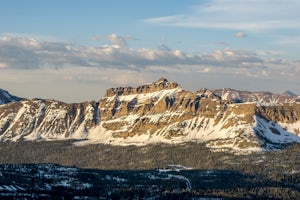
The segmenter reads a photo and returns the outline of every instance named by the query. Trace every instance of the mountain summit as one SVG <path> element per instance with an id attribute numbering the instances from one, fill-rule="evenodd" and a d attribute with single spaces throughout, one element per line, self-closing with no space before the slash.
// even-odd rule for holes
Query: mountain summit
<path id="1" fill-rule="evenodd" d="M 21 100 L 17 102 L 6 104 L 0 106 L 0 141 L 9 140 L 13 141 L 26 140 L 63 140 L 70 139 L 83 140 L 74 144 L 83 145 L 94 143 L 100 143 L 116 145 L 144 145 L 156 143 L 168 143 L 173 144 L 194 141 L 203 143 L 208 147 L 217 150 L 226 150 L 236 152 L 248 152 L 281 149 L 294 142 L 300 143 L 300 104 L 292 97 L 284 95 L 279 96 L 266 92 L 252 92 L 229 89 L 215 90 L 201 89 L 195 93 L 183 90 L 178 83 L 170 82 L 164 77 L 155 82 L 135 87 L 123 87 L 111 88 L 107 90 L 104 97 L 98 101 L 70 104 L 52 100 Z"/>

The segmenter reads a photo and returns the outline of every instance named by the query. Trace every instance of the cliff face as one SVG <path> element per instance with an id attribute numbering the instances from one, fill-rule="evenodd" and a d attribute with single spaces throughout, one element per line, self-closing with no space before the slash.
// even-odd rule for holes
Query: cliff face
<path id="1" fill-rule="evenodd" d="M 52 100 L 39 100 L 26 100 L 15 103 L 12 103 L 0 106 L 0 137 L 2 140 L 35 139 L 61 139 L 76 138 L 81 139 L 85 138 L 89 130 L 100 122 L 99 114 L 98 103 L 94 102 L 87 102 L 79 104 L 68 104 Z"/>
<path id="2" fill-rule="evenodd" d="M 169 82 L 163 78 L 151 84 L 140 86 L 136 88 L 129 87 L 125 87 L 113 88 L 107 90 L 104 98 L 100 100 L 101 114 L 101 119 L 109 119 L 124 116 L 129 114 L 134 113 L 142 115 L 147 113 L 150 111 L 154 111 L 159 112 L 168 109 L 172 104 L 175 96 L 178 92 L 182 91 L 181 87 L 176 83 Z M 165 95 L 167 98 L 163 99 Z"/>
<path id="3" fill-rule="evenodd" d="M 242 151 L 248 152 L 253 151 L 276 149 L 282 148 L 287 144 L 294 142 L 300 142 L 299 134 L 300 126 L 300 103 L 292 103 L 265 105 L 254 103 L 234 103 L 228 100 L 222 100 L 222 97 L 207 89 L 202 89 L 194 93 L 183 90 L 177 83 L 169 82 L 165 79 L 161 79 L 156 82 L 134 88 L 130 87 L 111 88 L 106 91 L 106 95 L 98 102 L 88 102 L 76 104 L 68 104 L 51 100 L 25 100 L 0 106 L 0 140 L 20 140 L 24 139 L 37 140 L 66 139 L 88 139 L 77 144 L 103 143 L 117 145 L 143 145 L 160 142 L 169 143 L 179 143 L 191 141 L 203 142 L 208 146 L 215 149 Z"/>
<path id="4" fill-rule="evenodd" d="M 269 120 L 276 122 L 292 123 L 296 122 L 300 120 L 300 104 L 296 103 L 292 103 L 294 104 L 285 104 L 273 106 L 258 106 L 256 109 L 256 113 L 264 117 Z"/>
<path id="5" fill-rule="evenodd" d="M 131 95 L 140 94 L 151 93 L 164 90 L 171 89 L 180 88 L 179 84 L 172 82 L 168 82 L 168 80 L 164 78 L 160 78 L 158 81 L 151 84 L 143 85 L 136 88 L 130 87 L 125 87 L 111 88 L 107 90 L 106 89 L 105 97 L 111 97 L 117 95 L 117 96 L 124 95 Z"/>

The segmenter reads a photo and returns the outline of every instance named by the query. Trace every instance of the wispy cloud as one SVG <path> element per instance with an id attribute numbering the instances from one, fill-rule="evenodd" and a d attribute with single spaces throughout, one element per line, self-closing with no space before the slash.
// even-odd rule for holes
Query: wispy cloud
<path id="1" fill-rule="evenodd" d="M 103 38 L 99 35 L 95 35 L 90 38 L 92 41 L 99 41 Z"/>
<path id="2" fill-rule="evenodd" d="M 159 16 L 154 18 L 144 19 L 143 21 L 147 23 L 164 26 L 189 27 L 215 29 L 224 29 L 250 31 L 258 31 L 280 29 L 300 29 L 300 12 L 299 14 L 300 1 L 294 0 L 287 0 L 283 1 L 279 0 L 249 0 L 245 1 L 235 0 L 212 0 L 202 4 L 194 6 L 191 8 L 189 13 L 181 13 L 171 16 Z"/>
<path id="3" fill-rule="evenodd" d="M 275 44 L 276 44 L 284 46 L 286 46 L 299 47 L 300 45 L 300 36 L 280 36 L 276 39 Z"/>

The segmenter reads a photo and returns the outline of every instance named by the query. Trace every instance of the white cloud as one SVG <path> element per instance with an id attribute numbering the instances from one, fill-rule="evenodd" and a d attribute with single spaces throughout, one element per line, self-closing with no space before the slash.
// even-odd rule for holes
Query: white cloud
<path id="1" fill-rule="evenodd" d="M 110 34 L 112 35 L 108 35 L 107 38 L 108 40 L 114 44 L 119 46 L 126 47 L 128 46 L 128 41 L 131 40 L 138 40 L 130 35 L 124 36 L 119 36 L 116 34 Z"/>
<path id="2" fill-rule="evenodd" d="M 246 36 L 245 32 L 243 32 L 241 31 L 236 33 L 233 35 L 237 38 L 242 38 L 246 37 Z"/>
<path id="3" fill-rule="evenodd" d="M 178 21 L 183 19 L 186 17 L 183 15 L 175 15 L 173 16 L 168 16 L 158 17 L 154 18 L 144 19 L 145 22 L 159 24 L 170 23 L 168 22 Z"/>
<path id="4" fill-rule="evenodd" d="M 11 36 L 5 36 L 0 39 L 0 64 L 1 68 L 15 68 L 24 69 L 52 67 L 59 68 L 64 66 L 83 67 L 112 68 L 134 70 L 140 70 L 154 66 L 166 66 L 170 68 L 181 65 L 188 66 L 196 65 L 200 66 L 207 65 L 217 67 L 244 68 L 259 68 L 263 69 L 267 68 L 269 63 L 280 62 L 274 58 L 271 62 L 270 57 L 268 60 L 260 57 L 260 55 L 250 51 L 234 50 L 227 48 L 201 54 L 188 54 L 179 50 L 174 50 L 164 44 L 155 49 L 142 48 L 138 49 L 129 48 L 125 38 L 127 37 L 118 36 L 115 34 L 108 36 L 114 44 L 100 47 L 78 46 L 69 43 L 49 41 L 40 41 L 32 38 Z"/>
<path id="5" fill-rule="evenodd" d="M 110 41 L 114 44 L 121 46 L 126 46 L 128 45 L 126 40 L 128 40 L 124 37 L 121 37 L 116 34 L 112 34 L 107 37 L 109 41 Z"/>
<path id="6" fill-rule="evenodd" d="M 299 13 L 300 1 L 296 0 L 287 0 L 283 1 L 279 0 L 249 0 L 245 1 L 235 0 L 212 0 L 200 5 L 192 6 L 190 13 L 182 13 L 171 16 L 163 16 L 152 18 L 142 20 L 147 23 L 165 26 L 190 27 L 198 28 L 221 29 L 252 31 L 256 31 L 280 29 L 300 29 L 300 15 Z"/>
<path id="7" fill-rule="evenodd" d="M 3 68 L 7 68 L 8 67 L 7 63 L 1 62 L 0 63 L 0 69 Z"/>

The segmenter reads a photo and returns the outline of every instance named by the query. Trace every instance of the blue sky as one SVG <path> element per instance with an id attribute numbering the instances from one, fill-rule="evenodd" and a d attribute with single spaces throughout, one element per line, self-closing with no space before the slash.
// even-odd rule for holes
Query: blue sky
<path id="1" fill-rule="evenodd" d="M 70 102 L 100 99 L 109 87 L 143 84 L 152 82 L 162 76 L 180 83 L 184 89 L 193 91 L 205 87 L 213 89 L 227 87 L 247 90 L 281 92 L 289 89 L 300 95 L 300 61 L 298 53 L 300 49 L 300 2 L 296 0 L 187 0 L 183 1 L 171 0 L 158 1 L 122 0 L 103 1 L 99 0 L 54 0 L 50 1 L 28 0 L 1 1 L 0 14 L 0 87 L 20 96 L 31 98 L 53 98 Z"/>

